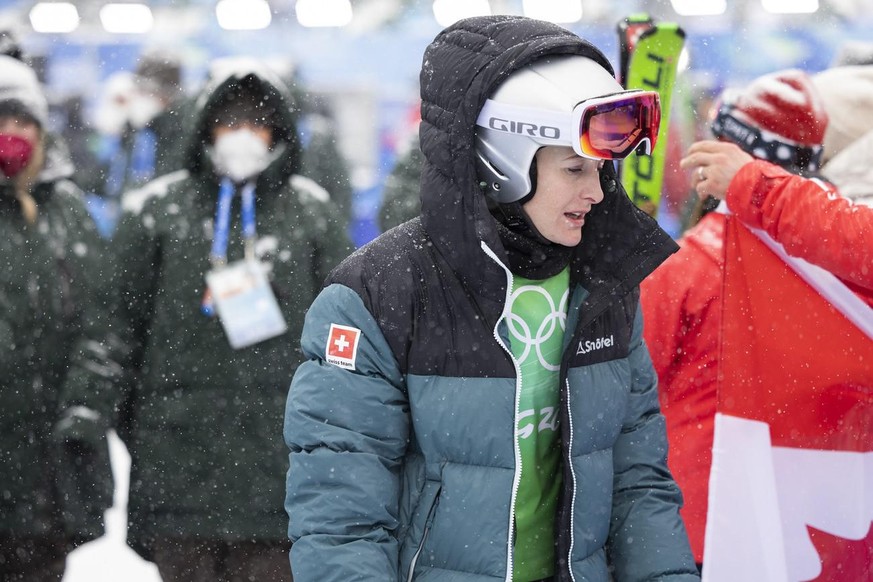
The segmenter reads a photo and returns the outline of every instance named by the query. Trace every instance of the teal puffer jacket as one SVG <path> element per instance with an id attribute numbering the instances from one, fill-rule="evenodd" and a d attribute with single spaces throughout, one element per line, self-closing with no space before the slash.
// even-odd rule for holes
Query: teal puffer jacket
<path id="1" fill-rule="evenodd" d="M 512 579 L 515 498 L 519 477 L 517 430 L 519 381 L 509 348 L 506 308 L 511 279 L 506 253 L 476 178 L 473 145 L 475 115 L 494 86 L 511 71 L 548 54 L 583 54 L 610 68 L 602 54 L 589 44 L 552 24 L 513 17 L 465 19 L 440 34 L 427 50 L 422 75 L 422 216 L 387 232 L 340 264 L 307 314 L 301 346 L 308 359 L 297 371 L 287 398 L 284 434 L 290 453 L 286 500 L 295 582 L 368 580 L 480 582 Z M 563 483 L 556 523 L 556 580 L 581 582 L 698 581 L 680 513 L 681 495 L 667 468 L 664 420 L 658 409 L 656 377 L 642 338 L 638 283 L 677 247 L 665 232 L 635 206 L 607 171 L 605 197 L 587 216 L 582 243 L 575 249 L 570 268 L 570 300 L 560 377 Z"/>

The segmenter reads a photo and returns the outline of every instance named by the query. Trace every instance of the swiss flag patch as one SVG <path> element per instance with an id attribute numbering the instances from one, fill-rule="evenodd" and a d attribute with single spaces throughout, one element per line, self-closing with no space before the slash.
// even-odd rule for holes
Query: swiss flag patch
<path id="1" fill-rule="evenodd" d="M 359 340 L 361 334 L 361 330 L 356 328 L 332 323 L 330 327 L 326 349 L 326 354 L 325 359 L 329 363 L 345 369 L 354 370 Z"/>

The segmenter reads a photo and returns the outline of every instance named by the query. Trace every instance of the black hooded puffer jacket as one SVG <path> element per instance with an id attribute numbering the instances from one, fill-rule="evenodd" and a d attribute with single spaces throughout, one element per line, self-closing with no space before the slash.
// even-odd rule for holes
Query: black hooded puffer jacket
<path id="1" fill-rule="evenodd" d="M 584 54 L 612 70 L 603 55 L 587 42 L 555 25 L 519 17 L 499 16 L 463 20 L 440 33 L 425 52 L 421 76 L 422 216 L 393 229 L 340 264 L 307 314 L 302 343 L 307 360 L 294 377 L 286 409 L 285 438 L 291 451 L 286 503 L 290 524 L 292 566 L 296 582 L 366 580 L 490 581 L 511 579 L 515 496 L 518 484 L 518 378 L 509 347 L 506 313 L 509 270 L 496 225 L 477 182 L 474 154 L 474 123 L 485 98 L 512 72 L 548 55 Z M 655 375 L 642 338 L 637 284 L 676 248 L 671 239 L 616 186 L 590 214 L 571 263 L 570 301 L 560 378 L 564 487 L 556 523 L 558 580 L 606 582 L 611 576 L 618 582 L 649 580 L 688 582 L 699 580 L 679 513 L 681 495 L 667 469 L 664 420 L 659 411 Z"/>

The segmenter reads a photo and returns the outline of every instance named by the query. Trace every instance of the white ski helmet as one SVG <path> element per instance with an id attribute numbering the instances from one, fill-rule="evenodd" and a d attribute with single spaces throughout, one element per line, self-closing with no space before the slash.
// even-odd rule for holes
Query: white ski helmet
<path id="1" fill-rule="evenodd" d="M 533 188 L 530 169 L 537 150 L 545 146 L 570 146 L 581 156 L 597 159 L 620 159 L 641 147 L 649 154 L 654 147 L 660 115 L 657 93 L 642 91 L 626 91 L 608 71 L 594 60 L 578 55 L 558 55 L 545 58 L 513 73 L 496 89 L 480 111 L 476 129 L 476 156 L 479 179 L 485 184 L 486 193 L 498 202 L 506 204 L 520 201 L 530 194 Z M 627 108 L 628 97 L 634 108 L 633 130 L 627 130 L 610 151 L 596 151 L 579 144 L 589 127 L 582 102 L 591 103 L 593 98 L 603 108 L 594 115 L 609 114 L 618 107 Z M 641 114 L 639 106 L 641 96 L 645 105 Z"/>

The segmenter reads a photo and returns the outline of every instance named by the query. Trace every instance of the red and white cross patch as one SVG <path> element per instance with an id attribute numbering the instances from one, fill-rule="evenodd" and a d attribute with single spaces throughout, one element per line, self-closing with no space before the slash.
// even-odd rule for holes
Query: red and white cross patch
<path id="1" fill-rule="evenodd" d="M 330 327 L 326 349 L 326 354 L 325 358 L 327 362 L 345 369 L 354 370 L 359 340 L 361 334 L 361 330 L 356 328 L 332 323 Z"/>

